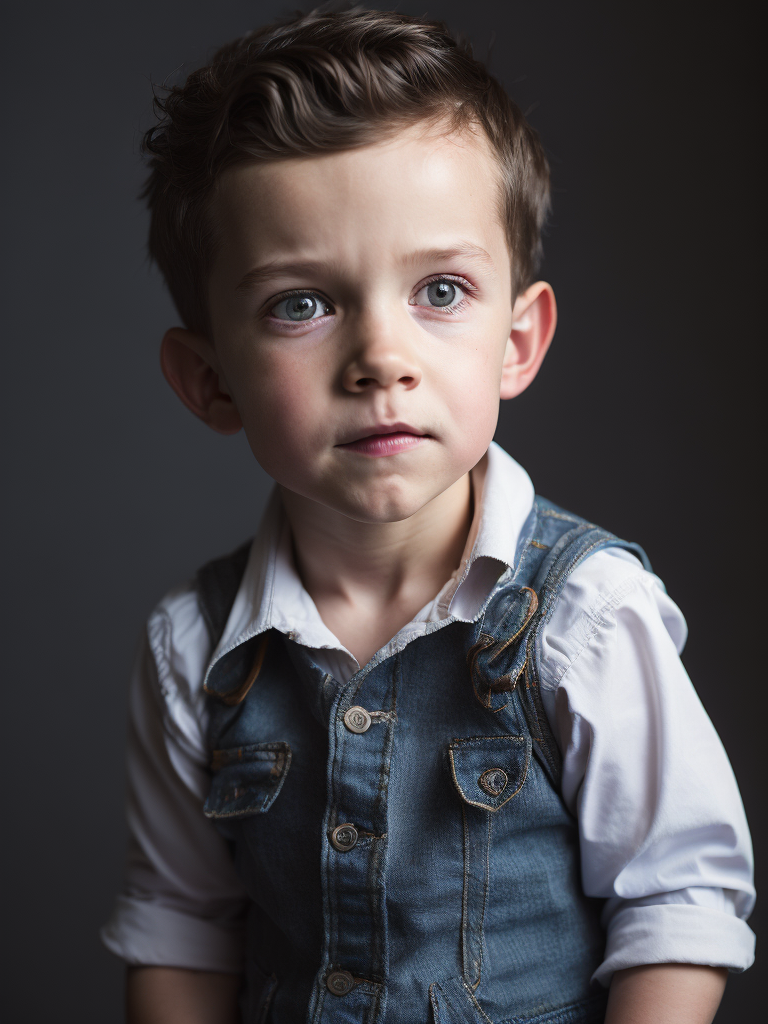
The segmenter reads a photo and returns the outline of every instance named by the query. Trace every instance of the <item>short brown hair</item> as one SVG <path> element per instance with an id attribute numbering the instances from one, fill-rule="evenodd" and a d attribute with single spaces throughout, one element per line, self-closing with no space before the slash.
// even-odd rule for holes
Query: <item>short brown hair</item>
<path id="1" fill-rule="evenodd" d="M 485 132 L 500 162 L 500 209 L 512 258 L 514 294 L 531 284 L 541 258 L 541 230 L 549 205 L 549 168 L 538 136 L 495 78 L 474 58 L 469 42 L 453 36 L 443 23 L 391 12 L 328 5 L 265 26 L 218 49 L 210 64 L 190 74 L 185 84 L 168 89 L 166 97 L 154 99 L 160 122 L 144 135 L 143 152 L 151 155 L 149 176 L 142 194 L 152 211 L 148 250 L 163 274 L 182 320 L 189 328 L 209 335 L 206 283 L 217 240 L 207 212 L 218 174 L 235 163 L 251 159 L 272 160 L 315 153 L 341 151 L 380 141 L 401 127 L 420 122 L 446 122 L 449 130 L 480 126 Z"/>

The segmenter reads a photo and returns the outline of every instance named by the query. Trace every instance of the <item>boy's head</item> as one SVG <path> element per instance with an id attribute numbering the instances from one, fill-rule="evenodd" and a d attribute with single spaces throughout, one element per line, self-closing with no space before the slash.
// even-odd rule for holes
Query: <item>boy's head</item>
<path id="1" fill-rule="evenodd" d="M 230 433 L 243 425 L 257 459 L 285 490 L 365 522 L 405 519 L 456 482 L 483 454 L 494 433 L 499 397 L 513 397 L 533 379 L 554 331 L 555 311 L 550 287 L 534 280 L 540 254 L 540 233 L 548 202 L 548 166 L 536 135 L 493 77 L 441 25 L 395 13 L 354 9 L 296 16 L 231 43 L 160 104 L 164 119 L 145 139 L 153 164 L 146 191 L 152 213 L 150 245 L 187 328 L 167 332 L 162 355 L 165 374 L 184 402 L 215 429 Z"/>

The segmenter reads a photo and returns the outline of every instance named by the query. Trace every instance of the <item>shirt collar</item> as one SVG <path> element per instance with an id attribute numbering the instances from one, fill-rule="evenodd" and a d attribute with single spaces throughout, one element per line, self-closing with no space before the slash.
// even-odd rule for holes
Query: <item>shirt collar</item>
<path id="1" fill-rule="evenodd" d="M 507 569 L 514 570 L 520 534 L 533 505 L 534 489 L 530 478 L 523 468 L 496 443 L 492 443 L 485 455 L 471 473 L 475 510 L 472 524 L 460 565 L 435 598 L 421 610 L 393 642 L 403 634 L 401 646 L 417 635 L 454 620 L 472 621 L 479 613 L 494 584 Z M 294 564 L 289 528 L 276 487 L 270 498 L 251 548 L 245 571 L 222 636 L 211 660 L 211 666 L 229 651 L 266 630 L 274 628 L 307 647 L 345 650 L 322 620 L 312 599 L 302 584 Z"/>

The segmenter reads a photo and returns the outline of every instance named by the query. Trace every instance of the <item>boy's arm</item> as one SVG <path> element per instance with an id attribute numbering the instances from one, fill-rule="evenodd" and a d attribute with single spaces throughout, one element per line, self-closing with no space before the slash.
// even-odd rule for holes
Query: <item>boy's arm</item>
<path id="1" fill-rule="evenodd" d="M 127 1024 L 240 1024 L 238 1000 L 242 980 L 240 975 L 164 967 L 135 967 L 128 967 L 126 983 Z"/>
<path id="2" fill-rule="evenodd" d="M 754 936 L 745 921 L 754 902 L 751 844 L 739 792 L 725 752 L 680 660 L 686 629 L 683 617 L 658 580 L 624 552 L 600 551 L 584 561 L 572 572 L 541 638 L 541 695 L 563 756 L 562 793 L 567 806 L 578 817 L 583 888 L 587 895 L 606 899 L 601 920 L 607 932 L 605 957 L 592 978 L 606 986 L 615 972 L 637 968 L 650 978 L 645 965 L 699 964 L 741 971 L 753 960 Z M 685 969 L 673 967 L 674 978 Z"/>
<path id="3" fill-rule="evenodd" d="M 128 796 L 129 845 L 125 881 L 109 921 L 100 932 L 107 948 L 138 969 L 129 984 L 132 999 L 136 984 L 143 1000 L 151 997 L 150 978 L 161 979 L 162 973 L 150 974 L 150 968 L 179 968 L 204 985 L 211 981 L 206 975 L 238 976 L 243 960 L 243 918 L 248 898 L 236 873 L 228 846 L 202 810 L 210 783 L 203 702 L 199 694 L 211 644 L 200 616 L 193 589 L 184 587 L 167 596 L 150 618 L 135 664 L 129 693 Z"/>
<path id="4" fill-rule="evenodd" d="M 687 964 L 668 963 L 634 967 L 615 972 L 612 978 L 605 1024 L 646 1024 L 651 1021 L 655 1024 L 711 1024 L 721 1000 L 728 974 L 727 969 Z"/>

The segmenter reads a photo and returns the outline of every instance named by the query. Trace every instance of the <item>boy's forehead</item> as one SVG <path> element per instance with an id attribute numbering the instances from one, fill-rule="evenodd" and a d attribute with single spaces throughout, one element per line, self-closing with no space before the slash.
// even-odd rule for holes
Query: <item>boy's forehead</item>
<path id="1" fill-rule="evenodd" d="M 447 249 L 459 243 L 485 251 L 493 262 L 509 263 L 506 233 L 501 214 L 499 165 L 483 132 L 466 132 L 447 134 L 414 125 L 379 143 L 346 151 L 265 162 L 251 161 L 234 165 L 220 176 L 211 213 L 217 235 L 220 269 L 236 273 L 247 263 L 306 253 L 322 258 L 324 252 L 336 262 L 399 259 L 414 251 Z"/>

